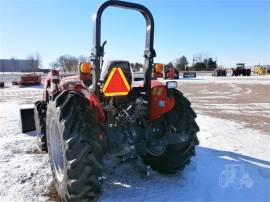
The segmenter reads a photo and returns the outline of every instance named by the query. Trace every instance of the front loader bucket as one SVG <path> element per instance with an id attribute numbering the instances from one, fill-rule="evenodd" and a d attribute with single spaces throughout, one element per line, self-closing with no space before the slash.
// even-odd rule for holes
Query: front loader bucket
<path id="1" fill-rule="evenodd" d="M 34 108 L 21 108 L 20 111 L 21 124 L 21 128 L 23 133 L 28 132 L 35 130 L 34 112 Z"/>

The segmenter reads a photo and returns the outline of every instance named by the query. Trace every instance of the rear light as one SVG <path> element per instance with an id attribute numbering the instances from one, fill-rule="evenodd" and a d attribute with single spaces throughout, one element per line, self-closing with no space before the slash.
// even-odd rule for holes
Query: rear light
<path id="1" fill-rule="evenodd" d="M 51 78 L 53 82 L 59 82 L 60 79 L 59 72 L 58 70 L 52 70 L 51 73 Z"/>
<path id="2" fill-rule="evenodd" d="M 80 66 L 80 72 L 85 74 L 89 74 L 91 71 L 91 64 L 89 63 L 81 63 Z"/>
<path id="3" fill-rule="evenodd" d="M 51 71 L 52 75 L 53 76 L 59 76 L 59 71 L 57 70 L 53 70 Z"/>
<path id="4" fill-rule="evenodd" d="M 159 63 L 158 62 L 155 66 L 155 71 L 161 73 L 163 71 L 164 65 Z"/>
<path id="5" fill-rule="evenodd" d="M 170 81 L 166 82 L 166 87 L 169 89 L 176 89 L 177 87 L 177 82 L 175 81 Z"/>

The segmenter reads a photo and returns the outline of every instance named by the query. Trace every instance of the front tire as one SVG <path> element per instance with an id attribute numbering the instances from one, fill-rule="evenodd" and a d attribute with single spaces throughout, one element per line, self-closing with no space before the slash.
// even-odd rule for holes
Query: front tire
<path id="1" fill-rule="evenodd" d="M 50 163 L 56 188 L 61 198 L 66 201 L 91 201 L 96 200 L 97 196 L 100 191 L 101 182 L 97 179 L 102 175 L 102 164 L 103 150 L 99 140 L 99 128 L 96 122 L 96 113 L 90 106 L 89 101 L 80 93 L 73 91 L 64 91 L 48 104 L 47 119 L 47 126 L 48 148 Z"/>
<path id="2" fill-rule="evenodd" d="M 154 155 L 150 152 L 147 152 L 143 158 L 146 164 L 150 165 L 153 169 L 161 173 L 175 173 L 185 167 L 185 165 L 189 164 L 191 157 L 195 155 L 195 146 L 199 144 L 199 142 L 196 133 L 200 130 L 195 120 L 196 114 L 191 107 L 191 103 L 185 98 L 181 92 L 174 90 L 175 103 L 175 107 L 169 112 L 164 115 L 164 118 L 167 124 L 176 129 L 176 133 L 179 133 L 189 137 L 186 142 L 182 143 L 168 144 L 164 152 L 159 155 Z"/>

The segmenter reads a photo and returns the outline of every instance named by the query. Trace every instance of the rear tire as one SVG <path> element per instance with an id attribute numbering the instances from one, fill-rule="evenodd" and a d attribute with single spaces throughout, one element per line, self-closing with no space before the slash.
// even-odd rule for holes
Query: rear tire
<path id="1" fill-rule="evenodd" d="M 37 136 L 38 146 L 41 151 L 48 151 L 47 149 L 47 145 L 46 128 L 46 119 L 47 103 L 44 101 L 38 101 L 35 103 L 34 110 L 34 114 L 35 124 Z"/>
<path id="2" fill-rule="evenodd" d="M 177 133 L 188 134 L 188 142 L 184 143 L 169 144 L 161 155 L 152 155 L 151 153 L 147 152 L 143 158 L 146 164 L 151 165 L 152 169 L 157 171 L 161 173 L 175 173 L 180 170 L 184 168 L 189 162 L 190 164 L 191 157 L 195 155 L 195 146 L 199 144 L 199 142 L 196 133 L 200 130 L 195 120 L 196 114 L 191 107 L 191 103 L 185 98 L 181 92 L 174 90 L 175 103 L 175 107 L 169 112 L 164 115 L 166 122 L 170 125 L 175 128 Z"/>
<path id="3" fill-rule="evenodd" d="M 96 113 L 90 106 L 89 101 L 80 93 L 73 91 L 64 91 L 48 104 L 47 119 L 47 126 L 48 148 L 51 167 L 56 188 L 61 198 L 66 201 L 91 201 L 96 200 L 97 196 L 100 191 L 101 182 L 97 179 L 102 175 L 102 165 L 103 149 L 99 140 L 99 128 L 96 122 Z"/>

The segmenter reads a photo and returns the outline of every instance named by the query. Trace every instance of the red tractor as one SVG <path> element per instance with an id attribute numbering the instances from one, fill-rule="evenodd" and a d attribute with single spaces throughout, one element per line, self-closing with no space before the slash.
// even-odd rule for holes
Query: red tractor
<path id="1" fill-rule="evenodd" d="M 105 152 L 110 158 L 122 161 L 136 161 L 147 168 L 151 168 L 161 173 L 175 173 L 184 168 L 195 154 L 195 148 L 199 143 L 197 135 L 199 128 L 195 120 L 196 114 L 192 109 L 190 103 L 177 88 L 177 81 L 169 81 L 165 84 L 151 79 L 153 59 L 156 55 L 153 47 L 154 31 L 154 21 L 151 13 L 147 8 L 139 4 L 113 0 L 103 3 L 99 8 L 94 19 L 94 30 L 93 47 L 91 55 L 91 64 L 80 64 L 80 74 L 60 80 L 58 71 L 52 69 L 44 83 L 44 89 L 43 100 L 35 103 L 35 121 L 40 150 L 48 151 L 55 186 L 61 198 L 68 201 L 80 201 L 95 200 L 102 186 L 103 158 Z M 130 62 L 122 60 L 103 62 L 105 42 L 101 46 L 101 17 L 104 10 L 112 6 L 139 11 L 145 18 L 147 27 L 144 57 L 144 81 L 133 81 Z"/>
<path id="2" fill-rule="evenodd" d="M 164 70 L 164 75 L 163 73 L 164 79 L 179 79 L 179 72 L 173 65 L 169 64 L 167 65 L 165 65 Z"/>
<path id="3" fill-rule="evenodd" d="M 227 76 L 227 72 L 226 69 L 220 68 L 216 68 L 213 74 L 212 75 L 212 76 L 219 77 L 226 77 Z"/>

